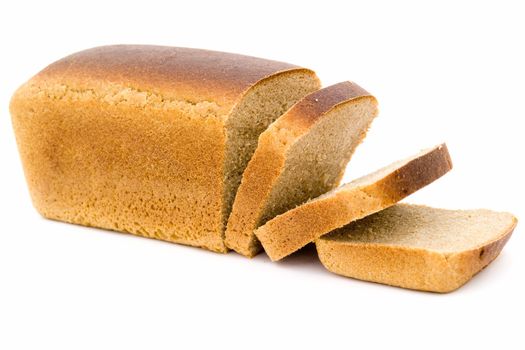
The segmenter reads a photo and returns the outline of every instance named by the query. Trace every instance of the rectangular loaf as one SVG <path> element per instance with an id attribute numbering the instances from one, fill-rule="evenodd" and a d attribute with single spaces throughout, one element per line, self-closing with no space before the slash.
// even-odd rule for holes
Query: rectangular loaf
<path id="1" fill-rule="evenodd" d="M 151 46 L 120 45 L 94 48 L 71 55 L 50 65 L 17 90 L 12 99 L 10 108 L 17 142 L 34 206 L 44 217 L 84 225 L 105 228 L 225 252 L 224 228 L 242 173 L 256 146 L 258 136 L 268 125 L 302 97 L 319 88 L 319 81 L 314 72 L 294 65 L 245 56 L 197 49 Z"/>

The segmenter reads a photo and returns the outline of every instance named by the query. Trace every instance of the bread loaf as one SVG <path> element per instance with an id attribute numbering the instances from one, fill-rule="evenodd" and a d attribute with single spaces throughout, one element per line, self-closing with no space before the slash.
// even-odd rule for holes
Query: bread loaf
<path id="1" fill-rule="evenodd" d="M 510 237 L 517 223 L 517 219 L 512 214 L 481 210 L 447 210 L 414 205 L 399 204 L 352 223 L 317 240 L 316 245 L 321 262 L 330 271 L 344 276 L 413 289 L 437 292 L 450 292 L 460 287 L 497 257 Z"/>
<path id="2" fill-rule="evenodd" d="M 386 208 L 394 204 L 407 196 L 432 182 L 446 173 L 451 169 L 452 165 L 446 145 L 442 144 L 433 148 L 424 150 L 409 158 L 396 162 L 373 173 L 353 181 L 278 216 L 256 230 L 255 234 L 262 244 L 265 251 L 273 261 L 279 260 L 294 252 L 307 244 L 337 228 Z"/>
<path id="3" fill-rule="evenodd" d="M 226 243 L 228 247 L 246 256 L 251 257 L 258 253 L 261 248 L 253 232 L 259 226 L 268 220 L 311 198 L 316 197 L 338 186 L 348 162 L 354 151 L 363 139 L 372 121 L 377 114 L 377 100 L 357 84 L 350 82 L 343 82 L 312 93 L 301 100 L 273 123 L 259 136 L 259 144 L 243 175 L 241 184 L 237 193 L 226 231 Z"/>
<path id="4" fill-rule="evenodd" d="M 234 54 L 175 47 L 121 45 L 95 48 L 74 54 L 50 65 L 21 87 L 12 98 L 10 109 L 18 146 L 34 206 L 44 217 L 83 225 L 100 227 L 225 252 L 224 228 L 242 173 L 256 146 L 259 134 L 273 121 L 301 98 L 319 88 L 319 81 L 314 72 L 289 64 Z"/>
<path id="5" fill-rule="evenodd" d="M 407 288 L 438 292 L 449 292 L 459 287 L 495 259 L 511 235 L 518 220 L 510 214 L 485 210 L 455 211 L 395 203 L 440 177 L 453 167 L 445 144 L 426 150 L 337 188 L 352 154 L 363 139 L 377 112 L 377 100 L 355 83 L 344 82 L 319 90 L 321 83 L 313 71 L 285 63 L 234 54 L 194 49 L 156 46 L 119 45 L 94 48 L 71 55 L 50 65 L 18 89 L 11 100 L 10 108 L 15 135 L 34 206 L 44 217 L 82 225 L 99 227 L 224 252 L 230 248 L 250 258 L 263 248 L 274 262 L 315 241 L 320 260 L 329 271 L 345 276 Z"/>

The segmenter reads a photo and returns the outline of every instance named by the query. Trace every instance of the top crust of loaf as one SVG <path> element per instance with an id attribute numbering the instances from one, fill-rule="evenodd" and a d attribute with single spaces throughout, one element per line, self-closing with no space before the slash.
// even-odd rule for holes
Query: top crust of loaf
<path id="1" fill-rule="evenodd" d="M 259 142 L 266 141 L 271 143 L 283 154 L 297 141 L 304 135 L 317 123 L 325 117 L 331 112 L 347 104 L 356 102 L 362 99 L 369 99 L 376 109 L 375 115 L 377 115 L 377 102 L 376 98 L 364 89 L 355 83 L 346 81 L 323 88 L 308 95 L 294 105 L 284 114 L 273 123 L 269 127 L 265 132 L 261 134 Z"/>
<path id="2" fill-rule="evenodd" d="M 324 117 L 327 113 L 341 105 L 360 98 L 369 98 L 377 105 L 376 99 L 368 92 L 357 84 L 349 81 L 345 81 L 322 89 L 312 93 L 306 96 L 296 104 L 280 118 L 275 122 L 274 127 L 278 128 L 285 125 L 288 129 L 295 130 L 303 135 L 311 126 Z"/>
<path id="3" fill-rule="evenodd" d="M 316 75 L 313 71 L 286 63 L 230 53 L 188 48 L 142 45 L 113 45 L 93 48 L 70 55 L 48 66 L 32 79 L 32 83 L 55 81 L 64 84 L 71 84 L 76 88 L 91 87 L 93 82 L 111 83 L 128 87 L 141 91 L 153 92 L 167 98 L 193 103 L 208 101 L 218 104 L 223 115 L 227 114 L 242 97 L 244 92 L 259 81 L 277 74 L 292 71 L 302 71 Z"/>

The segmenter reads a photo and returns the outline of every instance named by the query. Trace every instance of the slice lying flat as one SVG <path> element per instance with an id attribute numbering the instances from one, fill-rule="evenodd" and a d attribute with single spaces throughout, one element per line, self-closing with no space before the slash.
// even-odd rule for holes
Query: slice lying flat
<path id="1" fill-rule="evenodd" d="M 425 150 L 409 158 L 394 163 L 371 174 L 355 180 L 332 191 L 324 194 L 272 219 L 256 230 L 255 234 L 261 243 L 269 257 L 274 261 L 279 260 L 294 252 L 302 247 L 333 230 L 393 205 L 410 194 L 429 184 L 449 171 L 453 167 L 446 145 L 442 144 L 433 148 Z"/>
<path id="2" fill-rule="evenodd" d="M 356 84 L 349 82 L 344 82 L 317 91 L 306 96 L 273 123 L 260 135 L 257 148 L 243 175 L 227 225 L 225 236 L 225 242 L 228 247 L 246 256 L 251 257 L 257 254 L 261 248 L 253 233 L 255 229 L 266 221 L 310 199 L 318 196 L 338 186 L 348 162 L 354 151 L 366 134 L 370 124 L 377 114 L 377 103 L 375 98 Z"/>
<path id="3" fill-rule="evenodd" d="M 413 205 L 399 204 L 385 210 L 352 223 L 321 238 L 316 241 L 317 250 L 322 264 L 330 271 L 344 276 L 413 289 L 437 292 L 450 292 L 460 287 L 496 258 L 511 235 L 517 223 L 517 219 L 512 214 L 482 210 L 447 210 Z"/>

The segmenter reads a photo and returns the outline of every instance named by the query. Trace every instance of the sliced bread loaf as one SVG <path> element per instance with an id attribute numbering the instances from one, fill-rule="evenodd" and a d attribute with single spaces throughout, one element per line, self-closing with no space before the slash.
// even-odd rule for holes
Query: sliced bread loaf
<path id="1" fill-rule="evenodd" d="M 374 97 L 356 84 L 349 82 L 343 82 L 312 93 L 300 101 L 272 124 L 259 137 L 258 146 L 243 175 L 226 229 L 226 245 L 241 254 L 251 257 L 260 252 L 260 246 L 253 233 L 254 229 L 269 219 L 288 210 L 310 198 L 316 197 L 338 186 L 347 164 L 355 149 L 365 136 L 371 122 L 377 114 L 377 103 Z"/>
<path id="2" fill-rule="evenodd" d="M 21 157 L 33 202 L 39 213 L 48 218 L 131 233 L 225 252 L 224 229 L 237 188 L 246 165 L 257 145 L 258 136 L 272 122 L 302 97 L 318 89 L 321 85 L 314 72 L 290 64 L 234 54 L 195 49 L 154 46 L 120 45 L 94 48 L 71 55 L 50 65 L 17 90 L 11 101 L 12 120 Z"/>
<path id="3" fill-rule="evenodd" d="M 352 223 L 315 241 L 321 263 L 330 271 L 344 276 L 413 289 L 437 292 L 450 292 L 460 287 L 496 258 L 511 235 L 517 223 L 517 219 L 512 214 L 483 210 L 447 210 L 415 205 L 399 204 Z"/>
<path id="4" fill-rule="evenodd" d="M 425 150 L 409 158 L 394 163 L 373 173 L 353 181 L 318 197 L 285 213 L 274 218 L 256 230 L 255 234 L 263 246 L 265 251 L 273 261 L 279 260 L 294 252 L 307 244 L 337 228 L 386 208 L 392 205 L 440 177 L 449 171 L 452 166 L 451 160 L 446 145 L 442 144 L 433 148 Z"/>

